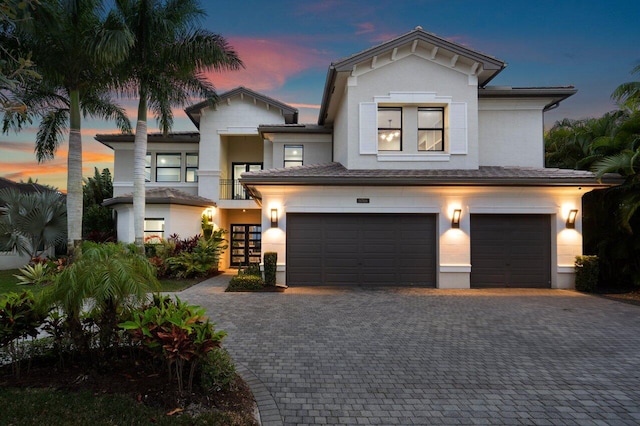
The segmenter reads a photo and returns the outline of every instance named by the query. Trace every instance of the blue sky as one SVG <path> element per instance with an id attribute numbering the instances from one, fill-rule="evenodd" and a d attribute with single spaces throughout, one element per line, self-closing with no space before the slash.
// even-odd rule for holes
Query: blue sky
<path id="1" fill-rule="evenodd" d="M 547 128 L 561 118 L 581 118 L 600 115 L 615 108 L 609 97 L 619 83 L 635 79 L 629 71 L 640 62 L 640 31 L 637 20 L 640 15 L 640 1 L 513 1 L 392 0 L 258 1 L 221 0 L 200 2 L 208 15 L 201 26 L 225 36 L 238 52 L 247 67 L 241 72 L 210 75 L 219 92 L 242 85 L 300 108 L 300 122 L 316 122 L 327 70 L 330 63 L 409 31 L 418 25 L 428 31 L 507 62 L 508 66 L 490 84 L 513 86 L 543 86 L 574 85 L 579 92 L 545 117 Z M 38 165 L 33 154 L 35 129 L 26 129 L 20 134 L 0 135 L 0 176 L 17 180 L 32 177 L 62 189 L 66 187 L 66 146 L 62 147 L 55 161 Z M 94 167 L 112 167 L 112 152 L 93 140 L 95 133 L 116 132 L 114 124 L 85 119 L 83 129 L 85 174 L 91 175 Z M 175 131 L 196 129 L 180 110 L 176 115 Z M 135 101 L 124 102 L 131 113 L 130 119 L 135 120 Z M 150 120 L 150 129 L 156 122 Z"/>

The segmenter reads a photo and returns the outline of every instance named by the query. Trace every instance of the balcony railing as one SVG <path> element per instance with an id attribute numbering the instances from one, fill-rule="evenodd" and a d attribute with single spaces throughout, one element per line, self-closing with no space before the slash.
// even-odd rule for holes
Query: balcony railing
<path id="1" fill-rule="evenodd" d="M 253 198 L 247 193 L 244 187 L 240 184 L 238 180 L 224 179 L 220 179 L 220 200 L 249 200 Z"/>

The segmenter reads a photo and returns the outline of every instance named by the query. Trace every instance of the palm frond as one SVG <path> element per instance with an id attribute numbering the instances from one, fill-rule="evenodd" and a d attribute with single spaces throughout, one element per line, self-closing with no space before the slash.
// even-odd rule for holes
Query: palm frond
<path id="1" fill-rule="evenodd" d="M 68 129 L 69 115 L 69 110 L 65 109 L 57 109 L 51 111 L 42 118 L 36 137 L 36 149 L 35 147 L 37 161 L 41 162 L 53 159 L 58 148 L 63 141 L 64 135 Z"/>
<path id="2" fill-rule="evenodd" d="M 103 118 L 109 120 L 114 120 L 119 129 L 124 133 L 132 133 L 132 126 L 124 108 L 117 104 L 108 96 L 102 93 L 84 93 L 81 104 L 84 116 L 89 116 Z"/>

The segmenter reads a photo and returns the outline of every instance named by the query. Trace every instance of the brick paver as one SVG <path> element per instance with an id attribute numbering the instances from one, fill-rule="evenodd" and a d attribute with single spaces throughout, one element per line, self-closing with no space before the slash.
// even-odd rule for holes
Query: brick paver
<path id="1" fill-rule="evenodd" d="M 551 290 L 442 290 L 405 288 L 363 289 L 290 288 L 284 293 L 223 293 L 229 276 L 224 274 L 182 292 L 179 297 L 204 307 L 220 329 L 229 332 L 224 344 L 246 374 L 259 402 L 263 425 L 334 424 L 375 425 L 449 424 L 462 425 L 640 425 L 640 307 L 569 291 Z"/>

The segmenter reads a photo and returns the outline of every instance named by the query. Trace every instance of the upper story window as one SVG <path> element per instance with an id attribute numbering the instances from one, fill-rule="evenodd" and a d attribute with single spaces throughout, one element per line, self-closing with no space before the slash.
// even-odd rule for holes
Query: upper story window
<path id="1" fill-rule="evenodd" d="M 440 107 L 422 107 L 418 109 L 418 151 L 444 151 L 444 108 Z"/>
<path id="2" fill-rule="evenodd" d="M 151 180 L 151 154 L 146 154 L 145 159 L 145 182 L 150 182 Z"/>
<path id="3" fill-rule="evenodd" d="M 198 182 L 198 177 L 199 157 L 197 153 L 153 153 L 147 153 L 145 160 L 145 182 L 184 182 L 193 183 Z"/>
<path id="4" fill-rule="evenodd" d="M 398 107 L 378 107 L 378 150 L 383 151 L 402 151 L 402 108 Z"/>
<path id="5" fill-rule="evenodd" d="M 198 177 L 197 172 L 199 159 L 198 154 L 188 153 L 185 161 L 186 165 L 185 172 L 185 182 L 198 182 Z"/>
<path id="6" fill-rule="evenodd" d="M 156 154 L 156 182 L 181 182 L 181 153 L 175 154 Z"/>
<path id="7" fill-rule="evenodd" d="M 284 168 L 290 167 L 301 166 L 303 165 L 303 145 L 284 145 Z"/>

